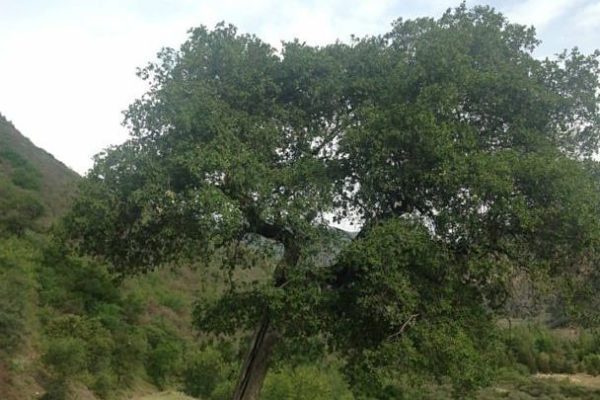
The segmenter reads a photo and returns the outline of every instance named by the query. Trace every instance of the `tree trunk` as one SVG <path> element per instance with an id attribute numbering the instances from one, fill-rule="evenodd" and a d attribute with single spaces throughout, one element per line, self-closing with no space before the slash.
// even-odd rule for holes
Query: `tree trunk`
<path id="1" fill-rule="evenodd" d="M 242 367 L 237 385 L 233 396 L 233 400 L 258 400 L 268 369 L 270 358 L 273 348 L 277 341 L 277 335 L 271 329 L 269 319 L 265 317 L 259 326 L 254 336 L 251 348 L 249 350 L 245 361 Z"/>

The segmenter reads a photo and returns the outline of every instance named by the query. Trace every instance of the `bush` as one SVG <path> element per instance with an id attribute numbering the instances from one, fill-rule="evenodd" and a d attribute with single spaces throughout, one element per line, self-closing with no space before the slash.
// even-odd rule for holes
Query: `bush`
<path id="1" fill-rule="evenodd" d="M 28 229 L 36 228 L 36 220 L 44 214 L 44 208 L 40 201 L 29 192 L 0 180 L 0 236 L 13 236 L 11 235 L 21 236 Z"/>
<path id="2" fill-rule="evenodd" d="M 41 185 L 40 175 L 38 171 L 32 168 L 29 167 L 25 168 L 21 168 L 15 169 L 12 175 L 12 181 L 15 185 L 28 190 L 39 190 Z"/>
<path id="3" fill-rule="evenodd" d="M 183 373 L 183 389 L 186 394 L 196 397 L 207 399 L 220 399 L 230 394 L 229 390 L 233 391 L 231 382 L 228 382 L 227 377 L 230 366 L 226 362 L 223 356 L 219 351 L 212 347 L 207 348 L 194 354 L 186 361 Z"/>
<path id="4" fill-rule="evenodd" d="M 113 352 L 113 370 L 117 377 L 120 384 L 126 385 L 130 383 L 138 372 L 143 369 L 143 360 L 147 350 L 148 345 L 146 337 L 142 330 L 133 327 L 128 328 L 114 333 L 113 338 L 115 345 Z"/>
<path id="5" fill-rule="evenodd" d="M 0 162 L 7 161 L 11 165 L 12 173 L 11 179 L 14 184 L 25 189 L 32 190 L 39 190 L 41 183 L 41 175 L 29 161 L 15 151 L 8 149 L 0 149 Z"/>
<path id="6" fill-rule="evenodd" d="M 290 369 L 283 369 L 277 372 L 269 374 L 266 380 L 261 399 L 266 400 L 295 399 L 293 400 L 350 400 L 354 398 L 342 378 L 340 374 L 337 370 L 328 368 L 322 368 L 312 365 L 305 365 Z"/>
<path id="7" fill-rule="evenodd" d="M 600 354 L 588 354 L 590 355 L 586 355 L 583 359 L 583 363 L 585 371 L 586 372 L 591 375 L 600 375 Z"/>
<path id="8" fill-rule="evenodd" d="M 516 362 L 527 367 L 530 373 L 537 373 L 537 366 L 536 357 L 534 351 L 534 336 L 531 330 L 527 328 L 519 327 L 511 330 L 507 342 L 507 347 L 512 354 Z"/>
<path id="9" fill-rule="evenodd" d="M 164 340 L 159 343 L 147 353 L 147 362 L 146 366 L 147 372 L 153 383 L 160 389 L 164 389 L 168 382 L 170 377 L 176 373 L 179 363 L 181 355 L 181 344 L 173 340 Z"/>
<path id="10" fill-rule="evenodd" d="M 231 400 L 232 396 L 235 389 L 235 384 L 233 380 L 226 380 L 220 382 L 214 389 L 211 394 L 210 400 Z"/>
<path id="11" fill-rule="evenodd" d="M 581 333 L 578 339 L 577 344 L 577 353 L 580 359 L 583 359 L 586 355 L 591 354 L 600 354 L 600 332 L 596 330 L 597 331 L 585 331 Z"/>
<path id="12" fill-rule="evenodd" d="M 542 372 L 547 373 L 551 372 L 556 373 L 573 373 L 577 371 L 577 367 L 585 354 L 589 354 L 589 350 L 593 347 L 593 337 L 588 333 L 583 333 L 578 340 L 562 338 L 548 329 L 541 327 L 522 326 L 513 329 L 506 341 L 507 347 L 516 362 L 527 367 L 530 373 Z"/>
<path id="13" fill-rule="evenodd" d="M 85 344 L 82 340 L 75 338 L 57 338 L 50 341 L 47 351 L 42 358 L 45 364 L 49 366 L 59 378 L 67 378 L 72 377 L 86 370 L 87 366 L 87 354 Z"/>
<path id="14" fill-rule="evenodd" d="M 69 385 L 65 379 L 56 379 L 51 382 L 46 388 L 46 392 L 41 398 L 41 400 L 67 400 L 69 393 Z"/>
<path id="15" fill-rule="evenodd" d="M 28 275 L 33 251 L 26 241 L 14 238 L 0 240 L 0 353 L 11 355 L 18 350 L 26 333 L 26 322 L 27 318 L 26 311 L 27 302 L 30 301 L 29 293 L 33 285 Z"/>
<path id="16" fill-rule="evenodd" d="M 551 372 L 550 363 L 550 356 L 549 354 L 544 352 L 540 352 L 537 356 L 537 366 L 539 371 L 543 373 L 547 373 Z"/>
<path id="17" fill-rule="evenodd" d="M 166 386 L 172 376 L 177 373 L 181 363 L 182 351 L 182 343 L 175 333 L 161 326 L 149 326 L 146 333 L 148 346 L 149 348 L 146 355 L 146 370 L 148 375 L 156 386 L 162 389 Z"/>
<path id="18" fill-rule="evenodd" d="M 25 328 L 25 300 L 24 291 L 27 287 L 24 276 L 21 276 L 22 271 L 14 270 L 6 270 L 7 266 L 0 257 L 0 350 L 8 353 L 12 353 L 19 347 Z"/>
<path id="19" fill-rule="evenodd" d="M 90 388 L 93 390 L 96 395 L 103 399 L 109 397 L 110 393 L 117 387 L 117 379 L 114 374 L 107 370 L 103 371 L 95 375 L 95 379 L 93 383 Z"/>

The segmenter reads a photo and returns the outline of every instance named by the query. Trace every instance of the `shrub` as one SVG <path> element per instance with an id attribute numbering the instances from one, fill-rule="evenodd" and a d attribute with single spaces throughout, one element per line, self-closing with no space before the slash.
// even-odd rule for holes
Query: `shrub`
<path id="1" fill-rule="evenodd" d="M 227 380 L 227 373 L 230 367 L 226 362 L 221 353 L 213 347 L 206 347 L 208 348 L 194 354 L 186 361 L 183 373 L 183 389 L 185 393 L 195 397 L 215 399 L 225 398 L 232 386 Z"/>
<path id="2" fill-rule="evenodd" d="M 591 354 L 600 354 L 600 331 L 583 331 L 579 336 L 577 343 L 577 353 L 580 359 L 583 359 L 586 355 Z"/>
<path id="3" fill-rule="evenodd" d="M 163 389 L 171 377 L 177 373 L 180 365 L 182 354 L 182 345 L 181 341 L 176 334 L 165 327 L 153 325 L 147 328 L 146 334 L 147 336 L 148 350 L 146 354 L 146 370 L 148 375 L 156 386 Z"/>
<path id="4" fill-rule="evenodd" d="M 52 381 L 46 388 L 46 392 L 41 398 L 41 400 L 67 400 L 69 393 L 69 385 L 65 379 L 60 378 Z"/>
<path id="5" fill-rule="evenodd" d="M 22 290 L 26 287 L 22 279 L 18 275 L 17 270 L 11 273 L 3 271 L 2 261 L 0 258 L 0 351 L 11 353 L 15 351 L 21 343 L 23 332 L 25 328 L 25 314 L 24 316 L 25 301 Z"/>
<path id="6" fill-rule="evenodd" d="M 268 375 L 261 399 L 268 400 L 293 399 L 298 400 L 349 400 L 354 398 L 343 381 L 340 374 L 337 370 L 329 368 L 322 368 L 312 365 L 304 365 L 292 369 L 287 368 Z"/>
<path id="7" fill-rule="evenodd" d="M 165 387 L 169 380 L 170 376 L 175 374 L 181 357 L 181 344 L 173 340 L 164 340 L 159 343 L 147 353 L 147 362 L 146 366 L 147 372 L 153 383 L 158 387 L 162 389 Z"/>
<path id="8" fill-rule="evenodd" d="M 583 354 L 589 353 L 589 350 L 583 350 L 593 347 L 591 336 L 585 332 L 578 340 L 562 338 L 548 329 L 541 327 L 525 326 L 514 328 L 507 339 L 507 347 L 516 362 L 527 367 L 530 373 L 540 372 L 571 373 L 576 372 L 578 365 L 583 357 Z"/>
<path id="9" fill-rule="evenodd" d="M 50 366 L 57 376 L 61 378 L 67 378 L 72 377 L 86 370 L 86 361 L 87 356 L 85 344 L 81 339 L 73 338 L 57 338 L 50 341 L 47 351 L 43 356 L 43 360 L 46 365 Z"/>
<path id="10" fill-rule="evenodd" d="M 141 330 L 134 327 L 130 327 L 114 333 L 113 338 L 115 343 L 115 347 L 113 353 L 113 369 L 117 377 L 120 384 L 129 384 L 135 376 L 143 367 L 142 361 L 147 350 L 148 344 L 145 334 Z"/>
<path id="11" fill-rule="evenodd" d="M 570 371 L 568 365 L 569 364 L 568 360 L 562 352 L 557 351 L 549 354 L 549 371 L 556 373 L 573 373 L 574 364 L 572 361 L 571 365 Z"/>
<path id="12" fill-rule="evenodd" d="M 28 243 L 18 238 L 10 238 L 4 240 L 0 239 L 0 353 L 12 354 L 19 349 L 23 338 L 26 334 L 26 322 L 27 318 L 26 311 L 27 302 L 32 300 L 29 295 L 33 285 L 28 273 L 31 268 L 31 259 L 34 251 Z"/>
<path id="13" fill-rule="evenodd" d="M 537 364 L 539 372 L 548 373 L 551 371 L 550 364 L 550 356 L 549 354 L 544 352 L 540 352 L 537 356 Z"/>
<path id="14" fill-rule="evenodd" d="M 0 236 L 21 236 L 28 229 L 32 229 L 36 227 L 37 219 L 43 215 L 44 211 L 44 207 L 37 197 L 34 196 L 29 192 L 12 184 L 0 179 Z"/>
<path id="15" fill-rule="evenodd" d="M 217 384 L 210 396 L 210 400 L 231 400 L 232 396 L 235 389 L 235 384 L 233 380 L 225 380 Z"/>
<path id="16" fill-rule="evenodd" d="M 15 169 L 12 175 L 12 181 L 15 185 L 28 190 L 39 190 L 41 185 L 40 175 L 38 171 L 30 167 L 23 167 L 21 168 Z"/>
<path id="17" fill-rule="evenodd" d="M 95 379 L 93 383 L 90 388 L 93 390 L 96 395 L 103 399 L 109 397 L 110 393 L 117 387 L 117 379 L 114 374 L 107 370 L 103 371 L 95 375 Z"/>
<path id="18" fill-rule="evenodd" d="M 600 354 L 588 354 L 590 355 L 586 355 L 583 359 L 583 363 L 585 371 L 586 372 L 591 375 L 600 375 Z"/>

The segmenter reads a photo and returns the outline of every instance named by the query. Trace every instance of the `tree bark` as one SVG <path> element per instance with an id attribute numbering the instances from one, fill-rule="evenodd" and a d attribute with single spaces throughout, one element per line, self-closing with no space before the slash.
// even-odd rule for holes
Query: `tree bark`
<path id="1" fill-rule="evenodd" d="M 232 400 L 258 400 L 268 369 L 273 349 L 279 338 L 271 325 L 267 311 L 254 336 L 252 344 L 248 352 L 240 373 Z M 256 210 L 251 208 L 246 211 L 246 217 L 254 228 L 254 232 L 266 238 L 277 241 L 284 245 L 284 253 L 273 275 L 275 287 L 282 287 L 287 280 L 286 273 L 288 268 L 297 265 L 300 256 L 299 239 L 292 231 L 283 226 L 266 223 L 261 220 Z"/>
<path id="2" fill-rule="evenodd" d="M 268 369 L 272 351 L 277 341 L 277 334 L 271 330 L 269 319 L 265 317 L 259 326 L 254 336 L 253 341 L 241 370 L 238 382 L 233 396 L 233 400 L 258 400 Z"/>

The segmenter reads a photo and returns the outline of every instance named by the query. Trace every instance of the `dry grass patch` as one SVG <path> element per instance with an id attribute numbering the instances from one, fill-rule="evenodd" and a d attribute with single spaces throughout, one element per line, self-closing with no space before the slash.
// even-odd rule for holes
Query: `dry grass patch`
<path id="1" fill-rule="evenodd" d="M 545 379 L 551 379 L 561 381 L 565 381 L 573 384 L 582 386 L 593 389 L 600 389 L 600 376 L 594 376 L 587 374 L 582 373 L 572 374 L 559 374 L 557 373 L 545 374 L 540 373 L 535 375 L 536 378 Z"/>
<path id="2" fill-rule="evenodd" d="M 187 396 L 179 392 L 173 391 L 167 391 L 163 392 L 157 393 L 141 396 L 143 397 L 133 397 L 129 400 L 197 400 L 192 397 Z"/>

